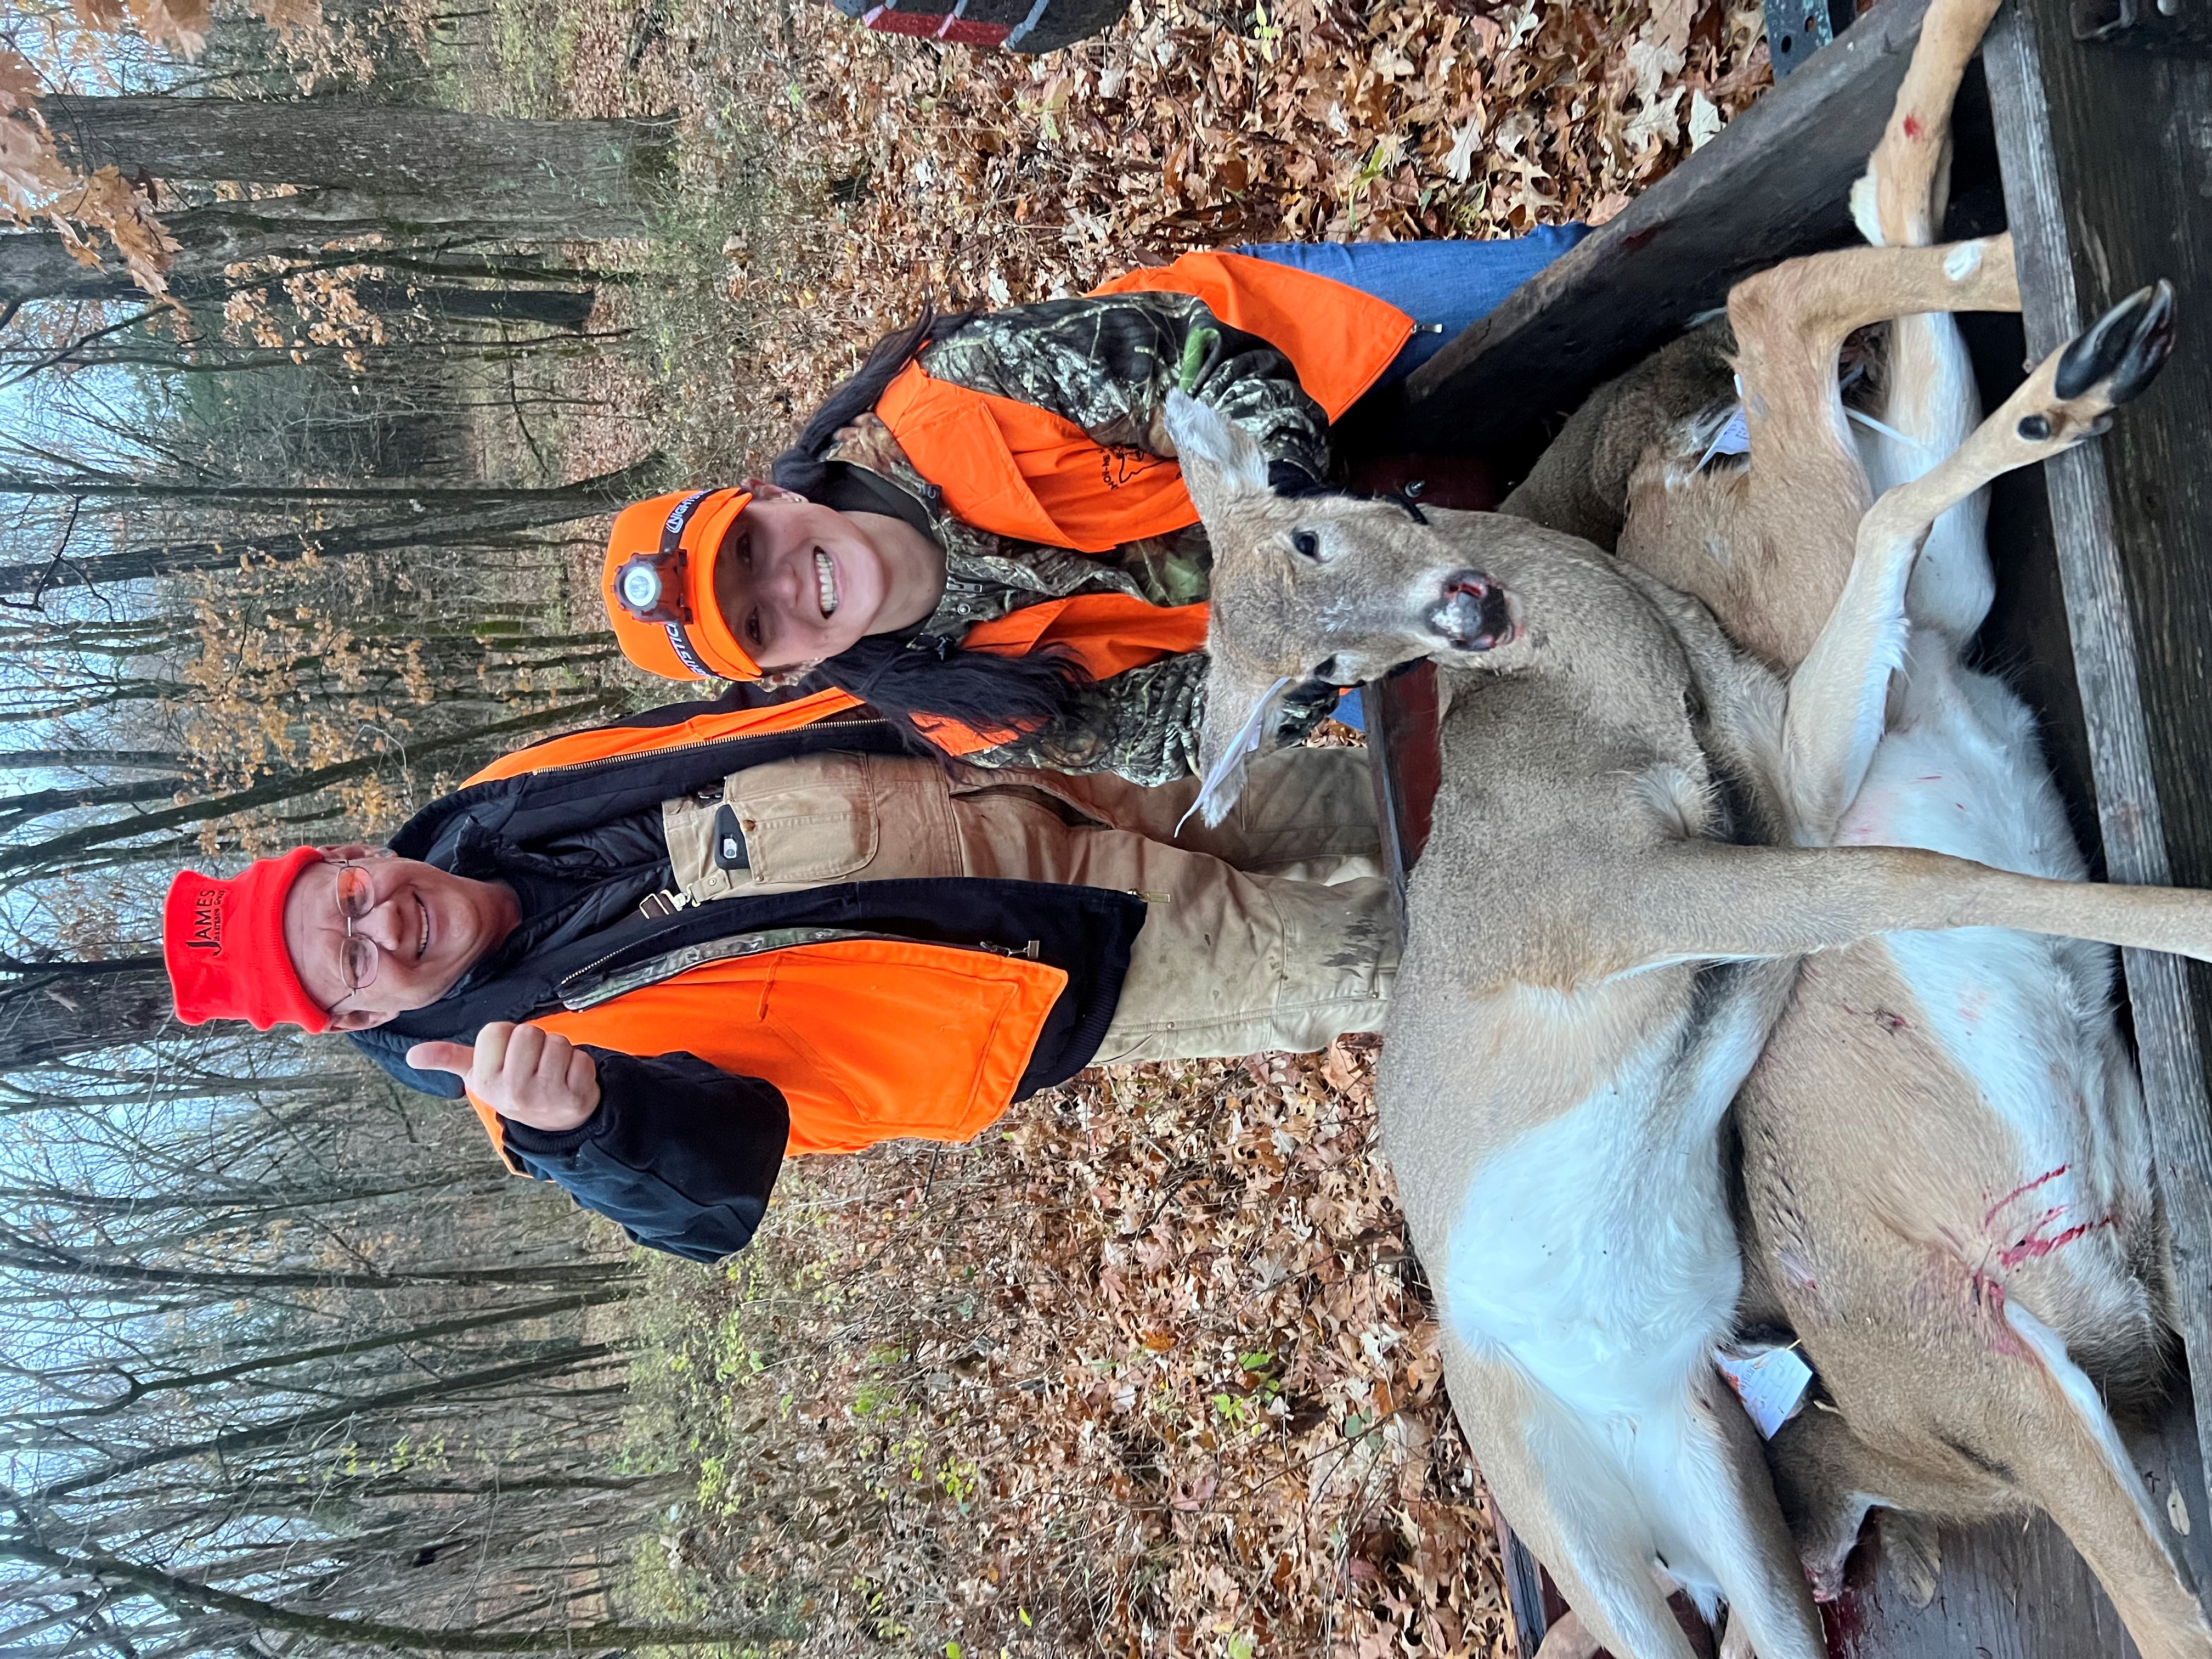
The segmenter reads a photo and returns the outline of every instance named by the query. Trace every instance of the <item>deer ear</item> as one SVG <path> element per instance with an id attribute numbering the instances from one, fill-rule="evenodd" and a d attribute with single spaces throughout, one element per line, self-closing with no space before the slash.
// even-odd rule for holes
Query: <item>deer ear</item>
<path id="1" fill-rule="evenodd" d="M 1179 390 L 1169 391 L 1163 411 L 1164 426 L 1176 447 L 1184 481 L 1202 520 L 1210 522 L 1240 494 L 1268 492 L 1267 461 L 1253 439 L 1208 406 Z"/>
<path id="2" fill-rule="evenodd" d="M 1200 734 L 1200 788 L 1177 829 L 1194 812 L 1208 825 L 1219 824 L 1243 789 L 1249 763 L 1273 747 L 1285 696 L 1297 683 L 1288 676 L 1265 678 L 1261 673 L 1240 672 L 1216 651 L 1209 664 L 1206 708 Z"/>

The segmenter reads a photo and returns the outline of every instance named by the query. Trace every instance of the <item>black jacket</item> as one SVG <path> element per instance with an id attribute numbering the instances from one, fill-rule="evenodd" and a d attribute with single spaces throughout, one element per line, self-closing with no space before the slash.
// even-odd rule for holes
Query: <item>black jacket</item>
<path id="1" fill-rule="evenodd" d="M 1090 1061 L 1111 1018 L 1145 905 L 1127 894 L 1092 888 L 965 878 L 841 884 L 766 897 L 717 899 L 651 920 L 636 905 L 672 879 L 659 825 L 660 805 L 750 767 L 821 750 L 902 753 L 896 733 L 879 720 L 846 720 L 575 764 L 560 764 L 561 738 L 540 746 L 556 768 L 465 787 L 428 805 L 392 838 L 392 851 L 466 877 L 508 879 L 525 901 L 523 926 L 436 1003 L 351 1037 L 388 1073 L 413 1089 L 453 1099 L 465 1093 L 458 1077 L 408 1067 L 404 1058 L 413 1043 L 434 1038 L 470 1043 L 484 1024 L 552 1013 L 605 977 L 688 947 L 772 928 L 821 927 L 904 936 L 935 944 L 1039 945 L 1038 956 L 1069 976 L 1048 1018 L 1014 1098 L 1069 1078 Z M 703 1261 L 744 1247 L 759 1223 L 781 1163 L 790 1126 L 783 1095 L 766 1080 L 732 1074 L 685 1053 L 634 1056 L 593 1047 L 603 1098 L 590 1121 L 559 1135 L 500 1119 L 502 1153 L 521 1172 L 562 1185 L 582 1204 L 621 1223 L 634 1241 Z M 625 726 L 673 726 L 709 708 L 695 702 L 623 722 Z"/>

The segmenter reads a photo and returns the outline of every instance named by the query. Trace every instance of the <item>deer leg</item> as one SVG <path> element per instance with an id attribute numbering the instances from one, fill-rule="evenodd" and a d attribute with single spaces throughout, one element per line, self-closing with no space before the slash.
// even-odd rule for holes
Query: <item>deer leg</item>
<path id="1" fill-rule="evenodd" d="M 1650 1535 L 1617 1462 L 1601 1450 L 1575 1409 L 1545 1390 L 1516 1364 L 1477 1354 L 1455 1334 L 1447 1305 L 1441 1341 L 1446 1391 L 1475 1461 L 1500 1510 L 1547 1570 L 1576 1614 L 1573 1630 L 1560 1638 L 1560 1653 L 1579 1659 L 1587 1643 L 1626 1659 L 1692 1659 L 1692 1651 L 1655 1578 Z"/>
<path id="2" fill-rule="evenodd" d="M 1895 560 L 1899 548 L 1913 546 L 1938 514 L 2002 473 L 2054 456 L 2106 429 L 2109 411 L 2140 393 L 2161 368 L 2174 343 L 2173 289 L 2162 280 L 2129 296 L 2035 369 L 1999 410 L 1944 462 L 1921 477 L 1887 492 L 1862 523 L 1858 543 L 1876 560 Z"/>
<path id="3" fill-rule="evenodd" d="M 1692 1381 L 1684 1444 L 1699 1446 L 1705 1455 L 1689 1466 L 1673 1501 L 1679 1522 L 1689 1526 L 1728 1597 L 1729 1636 L 1761 1659 L 1817 1659 L 1826 1653 L 1826 1644 L 1776 1498 L 1759 1437 L 1753 1425 L 1716 1369 L 1705 1368 Z M 1700 1500 L 1689 1488 L 1709 1485 L 1714 1490 Z"/>
<path id="4" fill-rule="evenodd" d="M 1850 196 L 1854 216 L 1867 240 L 1880 246 L 1926 246 L 1939 234 L 1948 190 L 1951 115 L 1958 85 L 1999 0 L 1933 0 L 1883 137 Z M 1857 434 L 1876 492 L 1923 471 L 1960 444 L 1981 417 L 1978 392 L 1963 339 L 1950 317 L 1933 312 L 1899 314 L 1889 326 L 1883 378 L 1882 428 L 1869 428 Z M 1905 592 L 1905 608 L 1914 627 L 1938 629 L 1959 651 L 1984 621 L 1996 589 L 1986 545 L 1987 498 L 1978 493 L 1939 520 L 1923 547 Z"/>
<path id="5" fill-rule="evenodd" d="M 1863 507 L 1866 487 L 1845 420 L 1835 370 L 1842 340 L 1855 329 L 1913 312 L 2019 311 L 2020 301 L 2010 237 L 2006 234 L 1936 248 L 1853 248 L 1790 260 L 1736 284 L 1728 300 L 1750 436 L 1753 501 L 1810 507 L 1828 520 L 1831 534 L 1846 534 L 1850 520 L 1835 520 L 1834 509 L 1848 500 Z"/>
<path id="6" fill-rule="evenodd" d="M 2019 309 L 2010 239 L 2001 236 L 1944 248 L 1858 248 L 1792 260 L 1736 284 L 1729 302 L 1749 440 L 1749 466 L 1742 479 L 1729 559 L 1752 586 L 1744 603 L 1773 635 L 1770 648 L 1783 665 L 1793 665 L 1807 654 L 1842 590 L 1852 560 L 1852 528 L 1873 497 L 1844 411 L 1836 370 L 1842 342 L 1853 329 L 1910 313 Z"/>
<path id="7" fill-rule="evenodd" d="M 2093 1382 L 2073 1363 L 2060 1336 L 2015 1300 L 2005 1305 L 2005 1317 L 2027 1352 L 1995 1382 L 2004 1394 L 1996 1419 L 2020 1429 L 1991 1449 L 2011 1458 L 2019 1484 L 2057 1522 L 2104 1586 L 2145 1659 L 2212 1659 L 2212 1631 L 2166 1547 L 2161 1522 Z"/>
<path id="8" fill-rule="evenodd" d="M 1817 1600 L 1832 1601 L 1842 1593 L 1846 1566 L 1869 1510 L 1923 1511 L 1957 1520 L 1974 1520 L 2019 1510 L 2020 1499 L 1978 1471 L 1958 1474 L 1939 1466 L 1921 1467 L 1870 1445 L 1854 1433 L 1844 1415 L 1831 1408 L 1814 1407 L 1784 1425 L 1767 1447 L 1778 1498 Z M 1922 1352 L 1882 1350 L 1880 1357 L 1893 1367 L 1893 1377 L 1917 1376 L 1927 1365 Z"/>
<path id="9" fill-rule="evenodd" d="M 1858 519 L 1852 565 L 1830 619 L 1791 678 L 1784 738 L 1783 782 L 1801 843 L 1829 841 L 1858 788 L 1885 726 L 1888 676 L 1904 655 L 1906 588 L 1921 545 L 1939 518 L 2002 473 L 2060 453 L 2105 429 L 2106 413 L 2147 386 L 2170 351 L 2173 337 L 2172 288 L 2164 283 L 2131 296 L 2035 369 L 2018 390 L 1953 453 L 1922 476 L 1888 491 Z M 1866 254 L 1920 254 L 1935 250 L 1863 250 Z"/>
<path id="10" fill-rule="evenodd" d="M 2212 1637 L 2166 1545 L 2159 1516 L 2094 1384 L 2072 1360 L 2058 1334 L 1955 1256 L 1896 1251 L 1870 1279 L 1861 1258 L 1860 1297 L 1818 1322 L 1822 1336 L 1810 1347 L 1844 1413 L 1811 1413 L 1788 1424 L 1769 1448 L 1777 1486 L 1816 1585 L 1839 1587 L 1843 1565 L 1869 1502 L 1965 1522 L 2039 1506 L 2049 1511 L 2102 1583 L 2142 1654 L 2165 1659 L 2208 1659 Z"/>
<path id="11" fill-rule="evenodd" d="M 1841 947 L 1883 933 L 2002 927 L 2165 951 L 2212 962 L 2212 891 L 2069 882 L 2019 874 L 1920 849 L 1880 847 L 1788 848 L 1680 842 L 1623 867 L 1590 872 L 1592 902 L 1561 951 L 1572 951 L 1572 983 L 1676 963 L 1796 956 Z"/>
<path id="12" fill-rule="evenodd" d="M 1934 0 L 1928 11 L 1887 128 L 1870 158 L 1868 173 L 1853 189 L 1851 207 L 1869 241 L 1892 246 L 1923 246 L 1933 241 L 1947 204 L 1952 112 L 1960 82 L 2001 0 Z"/>

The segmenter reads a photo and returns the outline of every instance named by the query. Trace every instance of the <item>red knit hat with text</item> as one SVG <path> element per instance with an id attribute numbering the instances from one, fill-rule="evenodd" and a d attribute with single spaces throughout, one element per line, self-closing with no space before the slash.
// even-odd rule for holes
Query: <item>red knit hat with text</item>
<path id="1" fill-rule="evenodd" d="M 286 1021 L 318 1034 L 331 1029 L 331 1015 L 306 992 L 291 960 L 283 935 L 285 900 L 305 867 L 324 860 L 322 849 L 310 846 L 253 863 L 228 881 L 187 870 L 174 878 L 165 901 L 162 945 L 178 1018 L 191 1024 L 218 1018 L 243 1018 L 262 1031 Z"/>

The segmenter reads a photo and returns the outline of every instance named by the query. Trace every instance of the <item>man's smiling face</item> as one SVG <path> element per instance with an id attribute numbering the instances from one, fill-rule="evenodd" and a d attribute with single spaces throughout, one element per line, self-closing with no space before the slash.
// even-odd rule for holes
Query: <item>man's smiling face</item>
<path id="1" fill-rule="evenodd" d="M 325 849 L 327 861 L 305 868 L 286 897 L 283 920 L 285 945 L 304 989 L 331 1014 L 336 1030 L 364 1030 L 439 1000 L 486 953 L 504 939 L 520 919 L 515 897 L 504 885 L 458 877 L 429 865 L 359 845 Z M 348 925 L 337 903 L 341 859 L 353 860 L 368 883 L 370 902 L 367 915 L 352 922 L 352 935 L 374 945 L 375 976 L 359 991 L 349 989 L 343 963 Z"/>

